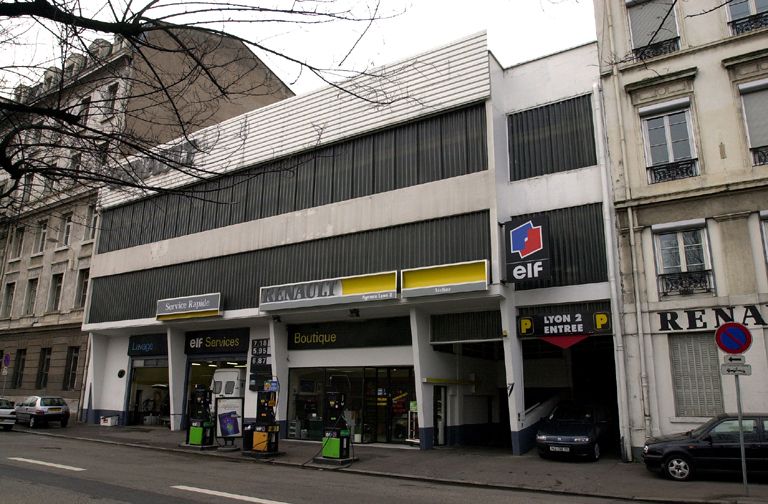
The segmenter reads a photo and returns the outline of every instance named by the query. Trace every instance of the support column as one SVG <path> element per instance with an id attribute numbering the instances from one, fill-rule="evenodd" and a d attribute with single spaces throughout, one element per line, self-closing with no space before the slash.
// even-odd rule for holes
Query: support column
<path id="1" fill-rule="evenodd" d="M 420 448 L 425 450 L 433 448 L 434 441 L 433 410 L 433 394 L 434 390 L 432 385 L 424 382 L 425 378 L 436 371 L 434 364 L 430 358 L 432 351 L 430 344 L 430 319 L 429 315 L 413 307 L 410 312 L 415 385 L 418 408 L 418 413 Z"/>
<path id="2" fill-rule="evenodd" d="M 506 383 L 508 401 L 512 450 L 514 455 L 521 455 L 534 446 L 535 442 L 535 432 L 530 432 L 535 426 L 528 425 L 525 416 L 525 405 L 522 344 L 517 335 L 516 312 L 516 306 L 514 302 L 514 293 L 511 288 L 506 288 L 506 297 L 501 300 L 500 307 L 503 331 L 506 336 L 503 341 Z"/>
<path id="3" fill-rule="evenodd" d="M 105 381 L 105 366 L 107 358 L 108 340 L 106 336 L 93 333 L 89 333 L 89 356 L 87 366 L 87 380 L 84 385 L 85 393 L 84 397 L 85 405 L 83 408 L 83 416 L 86 423 L 99 423 L 100 409 L 103 407 L 101 403 L 102 388 Z"/>
<path id="4" fill-rule="evenodd" d="M 187 357 L 185 353 L 185 332 L 176 328 L 169 327 L 167 331 L 168 345 L 168 367 L 170 414 L 170 428 L 174 431 L 180 430 L 184 427 L 183 422 L 184 404 L 186 397 L 185 388 L 185 384 L 187 365 Z"/>
<path id="5" fill-rule="evenodd" d="M 289 387 L 288 389 L 289 372 L 287 342 L 288 342 L 288 336 L 285 324 L 271 320 L 269 326 L 270 348 L 272 355 L 272 370 L 273 378 L 277 379 L 279 383 L 280 389 L 278 393 L 278 401 L 276 415 L 276 419 L 280 427 L 280 438 L 287 438 L 288 428 L 287 420 L 288 416 Z"/>

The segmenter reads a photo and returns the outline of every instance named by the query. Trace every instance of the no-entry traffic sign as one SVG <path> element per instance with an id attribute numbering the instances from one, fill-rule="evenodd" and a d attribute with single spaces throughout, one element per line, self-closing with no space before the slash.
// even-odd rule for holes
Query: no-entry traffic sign
<path id="1" fill-rule="evenodd" d="M 717 329 L 715 337 L 718 347 L 723 351 L 730 354 L 740 354 L 745 352 L 751 346 L 752 338 L 750 331 L 742 324 L 734 322 L 729 322 L 722 325 Z"/>

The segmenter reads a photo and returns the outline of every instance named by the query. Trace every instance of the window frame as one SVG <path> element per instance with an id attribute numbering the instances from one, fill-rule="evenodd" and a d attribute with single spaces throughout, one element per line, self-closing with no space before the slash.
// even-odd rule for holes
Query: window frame
<path id="1" fill-rule="evenodd" d="M 52 347 L 44 347 L 40 349 L 35 386 L 36 389 L 44 389 L 47 387 L 52 355 Z"/>
<path id="2" fill-rule="evenodd" d="M 643 114 L 640 115 L 642 126 L 643 140 L 646 168 L 651 168 L 655 166 L 660 166 L 681 161 L 694 160 L 698 159 L 696 144 L 693 133 L 692 122 L 692 115 L 689 102 L 688 106 L 670 109 L 659 113 Z M 672 144 L 671 131 L 669 123 L 669 116 L 685 111 L 686 124 L 686 128 L 688 135 L 688 143 L 691 154 L 691 158 L 674 159 L 674 153 Z M 664 118 L 665 147 L 667 151 L 668 159 L 665 163 L 654 164 L 651 151 L 650 139 L 648 125 L 649 120 Z"/>
<path id="3" fill-rule="evenodd" d="M 16 281 L 11 281 L 5 283 L 3 290 L 2 306 L 0 309 L 0 318 L 6 319 L 7 318 L 11 318 L 13 305 L 15 297 L 15 293 Z"/>
<path id="4" fill-rule="evenodd" d="M 59 242 L 60 247 L 66 247 L 70 246 L 71 242 L 73 225 L 73 212 L 69 212 L 62 215 L 61 219 L 62 223 L 60 231 Z"/>
<path id="5" fill-rule="evenodd" d="M 712 271 L 712 262 L 709 249 L 709 241 L 706 226 L 695 226 L 664 230 L 654 230 L 654 250 L 656 261 L 656 274 L 677 273 L 687 273 L 691 271 Z M 683 233 L 700 230 L 701 234 L 701 247 L 704 259 L 705 268 L 702 270 L 689 270 L 685 254 L 685 244 L 682 238 Z M 660 237 L 664 235 L 669 235 L 674 233 L 676 236 L 678 255 L 680 262 L 680 272 L 665 272 L 664 270 L 662 250 L 660 246 Z"/>
<path id="6" fill-rule="evenodd" d="M 695 219 L 695 220 L 664 224 L 659 224 L 651 226 L 653 245 L 655 273 L 657 284 L 659 298 L 673 295 L 687 295 L 705 293 L 712 295 L 716 294 L 715 276 L 710 241 L 705 219 Z M 685 242 L 682 234 L 693 231 L 699 231 L 700 235 L 701 251 L 705 267 L 701 269 L 690 269 L 685 252 Z M 677 246 L 677 253 L 679 264 L 679 271 L 665 271 L 664 263 L 661 245 L 661 236 L 674 234 Z M 664 288 L 665 282 L 675 282 L 673 275 L 678 275 L 681 280 L 686 277 L 693 278 L 697 275 L 706 275 L 706 287 L 681 285 L 679 289 L 668 290 Z"/>
<path id="7" fill-rule="evenodd" d="M 33 254 L 40 254 L 44 253 L 47 240 L 47 235 L 48 219 L 42 219 L 36 222 L 38 227 L 36 234 L 34 247 Z"/>
<path id="8" fill-rule="evenodd" d="M 49 313 L 59 312 L 61 307 L 61 300 L 63 288 L 64 277 L 64 273 L 53 273 L 51 276 L 51 282 L 49 287 L 49 291 L 47 311 Z M 57 282 L 57 278 L 60 280 Z"/>
<path id="9" fill-rule="evenodd" d="M 76 388 L 77 374 L 77 369 L 79 362 L 80 350 L 80 346 L 68 346 L 66 361 L 62 386 L 62 390 L 73 390 Z"/>
<path id="10" fill-rule="evenodd" d="M 678 15 L 674 2 L 672 6 L 672 13 L 675 26 L 675 35 L 671 37 L 659 40 L 653 40 L 642 46 L 635 45 L 635 40 L 637 37 L 632 28 L 633 24 L 631 14 L 631 8 L 654 2 L 656 0 L 625 0 L 626 17 L 630 46 L 630 52 L 635 53 L 637 59 L 642 60 L 651 58 L 657 56 L 652 54 L 644 58 L 639 58 L 636 53 L 640 50 L 646 47 L 650 48 L 658 44 L 662 44 L 673 40 L 677 40 L 677 48 L 673 52 L 679 51 L 681 46 L 681 35 L 680 26 L 678 20 Z"/>
<path id="11" fill-rule="evenodd" d="M 74 307 L 76 309 L 80 309 L 85 307 L 90 280 L 90 268 L 83 268 L 78 271 L 77 286 Z"/>
<path id="12" fill-rule="evenodd" d="M 96 230 L 97 225 L 98 221 L 98 214 L 95 205 L 89 205 L 86 214 L 85 225 L 84 240 L 89 241 L 95 240 Z"/>
<path id="13" fill-rule="evenodd" d="M 715 416 L 725 411 L 725 402 L 718 350 L 715 345 L 711 344 L 713 337 L 710 333 L 687 332 L 678 334 L 668 334 L 667 339 L 669 352 L 670 374 L 675 414 L 679 418 L 694 418 Z M 707 369 L 698 374 L 696 369 L 689 366 L 682 368 L 676 365 L 676 360 L 681 361 L 689 352 L 676 353 L 677 349 L 686 342 L 679 341 L 686 337 L 690 342 L 690 346 L 698 355 L 693 358 L 706 358 Z M 708 388 L 717 394 L 702 401 L 701 393 L 703 388 L 706 394 L 706 380 L 710 380 L 712 386 Z M 696 403 L 687 404 L 685 397 L 681 397 L 681 392 L 692 394 L 697 391 Z M 681 381 L 679 377 L 683 375 L 689 376 L 693 373 L 696 379 Z M 685 389 L 684 384 L 690 385 Z M 706 409 L 709 405 L 712 410 Z M 697 388 L 692 389 L 691 384 Z"/>
<path id="14" fill-rule="evenodd" d="M 119 91 L 119 82 L 116 81 L 109 84 L 104 87 L 103 100 L 104 120 L 107 120 L 112 117 L 117 113 L 117 105 L 118 101 L 117 99 Z"/>
<path id="15" fill-rule="evenodd" d="M 26 361 L 26 348 L 21 349 L 16 349 L 16 355 L 14 361 L 14 366 L 11 381 L 11 387 L 9 388 L 16 389 L 21 388 L 23 381 L 24 370 Z"/>
<path id="16" fill-rule="evenodd" d="M 766 157 L 768 157 L 768 143 L 764 145 L 753 146 L 750 131 L 749 119 L 747 113 L 748 108 L 744 100 L 745 95 L 762 92 L 768 94 L 768 78 L 755 80 L 738 84 L 738 90 L 741 107 L 741 113 L 744 126 L 747 148 L 750 154 L 750 163 L 754 166 L 765 166 L 768 162 L 764 163 L 756 163 L 756 159 L 755 150 L 762 149 L 766 151 Z"/>
<path id="17" fill-rule="evenodd" d="M 27 285 L 25 293 L 25 299 L 24 304 L 23 315 L 27 316 L 34 315 L 34 310 L 35 310 L 37 294 L 39 287 L 39 276 L 34 278 L 28 278 Z M 31 287 L 34 283 L 34 289 L 31 289 Z M 34 295 L 30 294 L 34 291 Z"/>
<path id="18" fill-rule="evenodd" d="M 11 255 L 10 259 L 12 260 L 21 258 L 22 254 L 25 230 L 24 226 L 16 226 L 12 235 L 11 251 Z"/>
<path id="19" fill-rule="evenodd" d="M 731 9 L 731 5 L 737 3 L 735 2 L 729 3 L 726 8 L 728 20 L 730 22 L 742 20 L 759 14 L 768 13 L 768 6 L 766 6 L 766 10 L 759 12 L 757 11 L 757 7 L 754 0 L 745 0 L 749 7 L 749 13 L 745 16 L 737 18 L 733 17 Z"/>

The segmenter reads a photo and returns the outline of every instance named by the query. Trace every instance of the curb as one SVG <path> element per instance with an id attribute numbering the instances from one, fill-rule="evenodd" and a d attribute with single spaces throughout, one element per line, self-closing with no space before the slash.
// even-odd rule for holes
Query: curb
<path id="1" fill-rule="evenodd" d="M 731 499 L 684 499 L 618 495 L 609 493 L 585 492 L 551 489 L 522 485 L 508 485 L 469 480 L 463 480 L 359 469 L 354 469 L 350 466 L 342 466 L 337 468 L 332 466 L 319 466 L 314 464 L 282 461 L 275 459 L 259 459 L 248 457 L 233 457 L 231 452 L 223 454 L 214 451 L 194 450 L 179 448 L 170 448 L 159 446 L 102 439 L 13 429 L 16 432 L 40 436 L 73 440 L 158 451 L 179 454 L 212 457 L 240 463 L 257 463 L 301 469 L 342 472 L 373 477 L 430 483 L 451 486 L 525 492 L 548 495 L 570 496 L 577 497 L 592 497 L 626 502 L 682 504 L 735 504 L 752 502 L 749 497 L 735 497 Z"/>

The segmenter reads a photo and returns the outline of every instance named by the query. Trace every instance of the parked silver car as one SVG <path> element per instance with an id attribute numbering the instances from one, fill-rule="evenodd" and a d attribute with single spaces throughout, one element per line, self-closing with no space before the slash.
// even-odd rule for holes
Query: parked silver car
<path id="1" fill-rule="evenodd" d="M 14 403 L 9 400 L 4 398 L 0 398 L 0 424 L 4 430 L 9 431 L 13 428 L 13 426 L 16 422 L 16 414 L 14 408 Z"/>
<path id="2" fill-rule="evenodd" d="M 21 402 L 17 404 L 15 409 L 17 422 L 25 423 L 31 428 L 46 424 L 51 421 L 55 421 L 60 423 L 61 427 L 66 427 L 70 416 L 70 411 L 66 402 L 62 397 L 52 396 L 29 396 Z"/>

